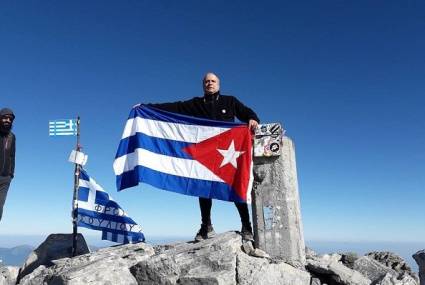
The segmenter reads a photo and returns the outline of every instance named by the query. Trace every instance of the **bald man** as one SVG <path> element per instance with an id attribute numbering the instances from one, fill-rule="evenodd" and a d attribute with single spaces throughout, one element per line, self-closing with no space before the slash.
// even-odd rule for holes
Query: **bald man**
<path id="1" fill-rule="evenodd" d="M 253 131 L 258 125 L 259 119 L 253 110 L 247 107 L 236 98 L 232 96 L 224 95 L 220 94 L 220 80 L 216 74 L 210 72 L 205 75 L 202 81 L 204 94 L 202 97 L 196 97 L 186 101 L 180 101 L 171 103 L 151 104 L 149 105 L 157 108 L 168 111 L 196 117 L 229 122 L 233 122 L 236 118 L 242 122 L 246 122 Z M 199 198 L 199 203 L 201 214 L 201 227 L 195 237 L 196 242 L 207 239 L 215 235 L 211 220 L 212 199 L 206 198 Z M 253 240 L 252 228 L 247 203 L 234 202 L 240 215 L 242 226 L 241 233 L 243 240 Z"/>

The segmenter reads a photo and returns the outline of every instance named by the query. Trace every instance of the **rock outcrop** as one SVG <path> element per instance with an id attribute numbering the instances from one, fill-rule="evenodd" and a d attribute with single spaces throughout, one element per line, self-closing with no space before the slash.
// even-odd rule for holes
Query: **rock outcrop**
<path id="1" fill-rule="evenodd" d="M 17 278 L 19 270 L 19 268 L 18 267 L 10 266 L 6 266 L 4 267 L 0 267 L 0 285 L 15 285 L 16 283 Z"/>
<path id="2" fill-rule="evenodd" d="M 310 285 L 311 275 L 305 270 L 301 270 L 282 262 L 276 262 L 268 258 L 261 258 L 250 256 L 243 251 L 243 245 L 240 235 L 235 232 L 228 232 L 198 243 L 186 242 L 160 246 L 154 246 L 142 243 L 117 246 L 101 249 L 95 252 L 74 257 L 55 260 L 51 260 L 52 266 L 42 265 L 21 279 L 19 284 L 25 285 L 54 284 L 155 284 L 288 284 Z"/>
<path id="3" fill-rule="evenodd" d="M 404 279 L 411 279 L 406 277 L 410 277 L 418 281 L 420 281 L 418 277 L 412 270 L 408 264 L 398 255 L 394 253 L 390 252 L 371 252 L 367 253 L 367 257 L 371 258 L 377 261 L 386 267 L 390 268 L 396 272 L 395 274 L 393 273 L 391 274 L 401 280 Z"/>
<path id="4" fill-rule="evenodd" d="M 323 285 L 418 285 L 417 276 L 408 268 L 400 257 L 387 252 L 376 252 L 360 257 L 353 253 L 317 255 L 312 249 L 306 249 L 307 264 L 305 268 L 298 268 L 266 254 L 260 254 L 251 245 L 241 240 L 241 236 L 235 232 L 227 232 L 198 243 L 184 242 L 158 246 L 142 243 L 114 246 L 70 258 L 66 249 L 69 245 L 61 235 L 53 235 L 36 250 L 37 259 L 33 253 L 20 271 L 20 278 L 17 284 L 18 267 L 0 267 L 0 285 L 20 284 L 25 285 L 56 285 L 135 284 L 245 284 Z M 417 252 L 417 258 L 422 258 L 424 253 Z M 28 270 L 30 264 L 33 270 Z M 82 252 L 86 251 L 83 247 Z"/>
<path id="5" fill-rule="evenodd" d="M 381 285 L 418 285 L 418 278 L 407 265 L 403 259 L 394 253 L 386 252 L 373 252 L 359 258 L 357 254 L 351 253 L 326 255 L 316 255 L 313 250 L 307 249 L 307 268 L 312 275 L 312 284 L 320 284 L 337 285 L 341 284 L 348 285 L 358 285 L 362 284 Z"/>
<path id="6" fill-rule="evenodd" d="M 28 257 L 23 265 L 20 270 L 17 280 L 19 282 L 23 276 L 30 274 L 34 270 L 40 266 L 48 267 L 55 264 L 51 261 L 63 258 L 72 256 L 72 246 L 73 242 L 72 238 L 72 234 L 50 234 L 47 238 L 43 243 L 38 246 Z M 90 252 L 83 235 L 79 234 L 77 236 L 77 246 L 76 255 L 86 254 Z"/>
<path id="7" fill-rule="evenodd" d="M 307 269 L 311 272 L 322 281 L 322 284 L 335 284 L 358 285 L 367 285 L 371 284 L 371 280 L 364 276 L 360 273 L 344 265 L 341 261 L 341 255 L 337 254 L 328 255 L 317 256 L 312 258 L 307 259 Z"/>

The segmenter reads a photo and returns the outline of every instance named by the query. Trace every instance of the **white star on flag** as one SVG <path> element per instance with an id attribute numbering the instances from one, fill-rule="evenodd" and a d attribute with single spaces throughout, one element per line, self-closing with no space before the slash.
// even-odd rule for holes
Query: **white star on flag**
<path id="1" fill-rule="evenodd" d="M 228 149 L 227 150 L 217 149 L 223 157 L 223 160 L 220 166 L 220 168 L 229 163 L 231 163 L 236 169 L 237 167 L 237 158 L 243 154 L 245 152 L 243 151 L 235 151 L 234 141 L 233 139 Z"/>

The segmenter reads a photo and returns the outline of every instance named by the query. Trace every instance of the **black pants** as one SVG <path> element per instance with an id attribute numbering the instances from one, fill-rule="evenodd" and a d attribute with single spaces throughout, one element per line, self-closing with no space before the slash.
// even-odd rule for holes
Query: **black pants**
<path id="1" fill-rule="evenodd" d="M 3 206 L 4 206 L 8 191 L 11 181 L 11 177 L 7 176 L 0 176 L 0 221 L 2 218 L 3 210 Z"/>
<path id="2" fill-rule="evenodd" d="M 199 198 L 199 202 L 201 213 L 202 220 L 202 224 L 209 225 L 211 224 L 211 217 L 212 199 L 206 198 Z M 250 220 L 248 207 L 247 203 L 237 202 L 235 202 L 235 205 L 239 213 L 242 225 L 246 227 L 250 228 Z"/>

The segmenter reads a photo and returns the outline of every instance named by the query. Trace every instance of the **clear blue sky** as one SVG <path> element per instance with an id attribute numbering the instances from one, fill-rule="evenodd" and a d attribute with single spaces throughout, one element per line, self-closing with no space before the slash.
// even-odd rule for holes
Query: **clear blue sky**
<path id="1" fill-rule="evenodd" d="M 9 1 L 0 3 L 0 107 L 9 106 L 17 112 L 14 129 L 17 137 L 16 177 L 12 183 L 0 227 L 0 234 L 46 234 L 72 231 L 70 214 L 73 182 L 73 166 L 66 160 L 75 143 L 74 137 L 54 138 L 48 136 L 48 120 L 82 116 L 82 144 L 89 157 L 87 170 L 143 228 L 146 236 L 193 236 L 199 227 L 200 219 L 197 198 L 157 190 L 145 185 L 116 193 L 112 164 L 127 115 L 134 104 L 141 102 L 167 102 L 202 96 L 201 79 L 205 72 L 214 70 L 221 78 L 222 93 L 234 95 L 257 112 L 263 122 L 281 122 L 296 145 L 299 182 L 305 238 L 310 240 L 373 241 L 409 241 L 424 242 L 425 232 L 425 165 L 425 97 L 425 2 L 419 1 L 358 0 L 354 1 L 179 1 Z M 217 201 L 213 207 L 213 222 L 217 232 L 240 229 L 238 214 L 233 204 Z"/>

